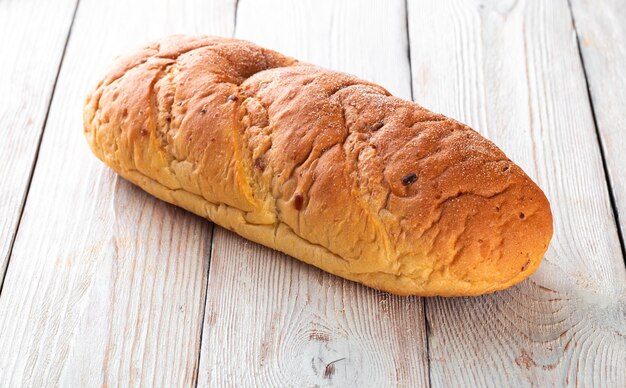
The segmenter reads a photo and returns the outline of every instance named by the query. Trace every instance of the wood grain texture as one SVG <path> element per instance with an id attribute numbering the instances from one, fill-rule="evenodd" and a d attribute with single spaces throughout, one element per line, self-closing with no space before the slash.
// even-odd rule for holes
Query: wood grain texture
<path id="1" fill-rule="evenodd" d="M 567 1 L 425 1 L 408 1 L 414 99 L 427 107 L 466 122 L 492 140 L 539 183 L 552 203 L 556 230 L 551 246 L 538 272 L 529 280 L 507 291 L 477 298 L 427 299 L 426 306 L 429 334 L 431 379 L 434 386 L 626 386 L 623 364 L 626 356 L 626 275 L 608 195 L 583 74 Z"/>
<path id="2" fill-rule="evenodd" d="M 626 229 L 626 152 L 626 132 L 626 3 L 622 0 L 602 0 L 598 1 L 580 0 L 572 0 L 571 4 L 581 52 L 583 58 L 597 125 L 600 135 L 620 221 L 622 235 Z"/>
<path id="3" fill-rule="evenodd" d="M 396 297 L 339 278 L 307 265 L 287 256 L 250 242 L 216 226 L 210 272 L 198 384 L 203 387 L 224 386 L 384 386 L 391 383 L 401 386 L 426 386 L 427 374 L 423 305 L 421 299 Z"/>
<path id="4" fill-rule="evenodd" d="M 36 154 L 42 129 L 67 38 L 76 4 L 76 0 L 62 0 L 54 2 L 32 1 L 0 1 L 0 130 L 0 199 L 0 288 L 5 271 L 11 246 L 18 225 Z M 39 32 L 45 28 L 45 35 Z"/>
<path id="5" fill-rule="evenodd" d="M 422 299 L 394 297 L 333 276 L 266 248 L 246 241 L 221 228 L 215 228 L 199 373 L 199 385 L 206 387 L 227 385 L 240 386 L 360 386 L 427 386 L 428 380 L 423 305 Z M 404 2 L 352 1 L 257 1 L 240 0 L 237 15 L 236 36 L 316 64 L 352 73 L 381 84 L 400 96 L 410 99 L 410 79 Z"/>
<path id="6" fill-rule="evenodd" d="M 82 105 L 87 91 L 117 54 L 167 34 L 181 32 L 231 34 L 233 25 L 234 3 L 195 1 L 184 4 L 146 1 L 131 2 L 83 0 L 80 4 L 52 104 L 22 222 L 8 268 L 0 306 L 0 385 L 13 386 L 139 386 L 191 386 L 196 379 L 210 246 L 211 223 L 154 199 L 116 176 L 91 154 L 82 133 Z"/>

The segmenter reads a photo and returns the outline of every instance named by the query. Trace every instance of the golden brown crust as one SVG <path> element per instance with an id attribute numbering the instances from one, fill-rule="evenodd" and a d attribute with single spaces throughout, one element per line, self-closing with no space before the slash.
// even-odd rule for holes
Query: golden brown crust
<path id="1" fill-rule="evenodd" d="M 352 76 L 315 67 L 243 41 L 213 37 L 171 36 L 120 59 L 87 98 L 84 112 L 84 132 L 94 153 L 115 171 L 157 197 L 203 216 L 252 240 L 284 252 L 334 274 L 380 289 L 402 295 L 477 295 L 506 288 L 526 278 L 536 270 L 552 236 L 552 215 L 545 195 L 518 166 L 512 163 L 496 146 L 465 125 L 390 95 L 385 89 Z"/>

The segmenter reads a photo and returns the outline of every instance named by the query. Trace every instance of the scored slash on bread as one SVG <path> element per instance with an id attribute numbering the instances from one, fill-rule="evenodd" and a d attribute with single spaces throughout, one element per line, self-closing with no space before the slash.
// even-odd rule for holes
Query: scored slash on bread
<path id="1" fill-rule="evenodd" d="M 466 125 L 393 96 L 383 88 L 350 75 L 313 66 L 240 40 L 212 37 L 170 36 L 119 59 L 87 98 L 84 110 L 84 133 L 94 153 L 120 175 L 155 196 L 208 219 L 243 236 L 339 276 L 400 295 L 477 295 L 504 289 L 529 277 L 538 267 L 552 237 L 552 217 L 548 201 L 540 188 L 493 144 Z"/>

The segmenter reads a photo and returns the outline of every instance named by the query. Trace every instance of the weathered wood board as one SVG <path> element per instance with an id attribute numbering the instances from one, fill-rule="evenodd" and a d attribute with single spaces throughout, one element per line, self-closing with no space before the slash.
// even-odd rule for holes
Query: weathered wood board
<path id="1" fill-rule="evenodd" d="M 199 384 L 206 387 L 224 385 L 285 386 L 384 386 L 392 383 L 402 386 L 425 386 L 428 382 L 423 304 L 422 299 L 394 297 L 330 275 L 286 256 L 247 241 L 221 228 L 216 228 L 211 263 L 200 367 Z M 322 66 L 352 73 L 381 84 L 401 97 L 411 98 L 405 6 L 403 1 L 297 1 L 280 0 L 260 2 L 240 0 L 237 14 L 236 36 Z"/>
<path id="2" fill-rule="evenodd" d="M 529 280 L 510 290 L 479 298 L 427 299 L 426 308 L 429 331 L 430 369 L 433 386 L 473 386 L 480 385 L 513 386 L 577 385 L 624 386 L 626 377 L 621 368 L 626 357 L 626 274 L 610 205 L 583 74 L 567 1 L 409 1 L 409 18 L 414 98 L 427 107 L 466 122 L 492 140 L 537 181 L 550 199 L 554 216 L 554 238 L 539 271 Z"/>
<path id="3" fill-rule="evenodd" d="M 92 155 L 82 134 L 82 106 L 86 93 L 116 55 L 173 32 L 232 34 L 235 3 L 195 1 L 181 5 L 164 2 L 140 1 L 135 2 L 82 0 L 79 6 L 53 100 L 28 198 L 8 269 L 0 301 L 0 381 L 9 386 L 98 386 L 103 385 L 186 386 L 195 385 L 209 260 L 212 224 L 153 198 L 116 176 Z"/>
<path id="4" fill-rule="evenodd" d="M 54 85 L 61 61 L 76 5 L 76 0 L 61 0 L 56 2 L 14 1 L 0 1 L 0 183 L 0 288 L 28 189 L 34 162 L 36 158 L 41 133 L 47 114 Z M 40 34 L 40 28 L 45 28 L 46 34 Z"/>

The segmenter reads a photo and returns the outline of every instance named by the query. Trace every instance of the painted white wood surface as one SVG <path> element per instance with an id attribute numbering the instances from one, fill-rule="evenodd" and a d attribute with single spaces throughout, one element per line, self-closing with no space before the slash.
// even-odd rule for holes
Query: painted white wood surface
<path id="1" fill-rule="evenodd" d="M 598 129 L 600 133 L 612 187 L 619 216 L 622 233 L 626 232 L 626 37 L 626 2 L 622 0 L 572 0 L 571 4 L 587 77 Z"/>
<path id="2" fill-rule="evenodd" d="M 77 0 L 60 0 L 55 2 L 41 1 L 0 1 L 0 179 L 0 288 L 5 271 L 11 245 L 18 225 L 36 154 L 53 87 L 58 71 Z M 40 29 L 45 29 L 46 33 L 42 34 Z"/>
<path id="3" fill-rule="evenodd" d="M 423 299 L 394 297 L 333 276 L 284 255 L 245 240 L 221 228 L 215 228 L 199 374 L 199 385 L 205 387 L 228 385 L 239 386 L 425 386 L 428 382 L 423 304 Z M 236 36 L 322 66 L 352 73 L 381 84 L 401 97 L 410 98 L 410 78 L 404 1 L 303 1 L 277 0 L 264 2 L 240 0 L 237 15 Z"/>
<path id="4" fill-rule="evenodd" d="M 626 274 L 610 205 L 583 74 L 567 1 L 470 1 L 410 0 L 408 12 L 415 100 L 429 108 L 466 122 L 495 142 L 536 180 L 545 191 L 552 204 L 555 232 L 551 246 L 538 272 L 528 281 L 507 291 L 477 298 L 427 299 L 426 308 L 429 331 L 430 367 L 432 386 L 626 386 L 626 375 L 623 368 L 626 357 Z"/>
<path id="5" fill-rule="evenodd" d="M 82 105 L 87 91 L 116 55 L 166 34 L 181 32 L 204 32 L 232 34 L 235 2 L 194 1 L 183 4 L 171 2 L 81 0 L 52 104 L 22 221 L 8 269 L 0 301 L 0 385 L 13 386 L 191 386 L 196 379 L 210 246 L 211 223 L 154 199 L 116 176 L 92 155 L 82 134 Z"/>
<path id="6" fill-rule="evenodd" d="M 212 224 L 156 200 L 118 178 L 92 156 L 82 136 L 81 108 L 85 93 L 116 54 L 166 34 L 182 31 L 233 35 L 236 1 L 138 2 L 81 0 L 50 114 L 22 222 L 0 300 L 0 386 L 82 386 L 115 385 L 180 386 L 226 384 L 253 385 L 426 386 L 467 386 L 486 385 L 509 386 L 626 386 L 626 277 L 609 200 L 567 1 L 465 1 L 408 0 L 415 101 L 466 122 L 496 142 L 545 189 L 555 212 L 555 237 L 542 267 L 530 281 L 498 294 L 478 298 L 426 299 L 414 298 L 398 298 L 342 280 L 217 228 L 210 248 Z M 401 97 L 411 98 L 404 1 L 239 0 L 235 35 L 317 64 L 349 72 L 379 83 Z M 0 1 L 0 166 L 0 178 L 7 184 L 0 188 L 0 276 L 17 221 L 62 52 L 75 2 Z M 624 6 L 617 1 L 573 0 L 574 15 L 616 198 L 624 223 L 623 128 L 624 75 Z M 424 313 L 427 317 L 430 358 L 429 374 Z M 213 256 L 206 290 L 210 249 Z"/>

